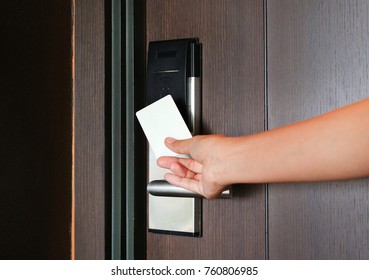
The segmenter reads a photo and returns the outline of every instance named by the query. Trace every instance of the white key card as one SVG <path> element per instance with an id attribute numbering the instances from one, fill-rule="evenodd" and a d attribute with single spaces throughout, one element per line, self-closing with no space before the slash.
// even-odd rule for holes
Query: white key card
<path id="1" fill-rule="evenodd" d="M 179 156 L 177 154 L 167 148 L 164 143 L 165 137 L 171 137 L 177 139 L 184 139 L 191 138 L 192 136 L 175 103 L 171 95 L 167 95 L 137 112 L 136 115 L 146 136 L 156 158 L 163 156 Z"/>

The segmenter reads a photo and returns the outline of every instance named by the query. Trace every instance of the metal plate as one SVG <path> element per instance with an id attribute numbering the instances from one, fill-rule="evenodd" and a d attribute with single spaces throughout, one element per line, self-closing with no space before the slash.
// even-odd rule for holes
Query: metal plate
<path id="1" fill-rule="evenodd" d="M 201 206 L 202 200 L 199 198 L 184 198 L 170 197 L 154 196 L 149 194 L 148 198 L 149 210 L 148 218 L 149 224 L 149 231 L 159 233 L 193 236 L 201 236 Z M 160 168 L 156 163 L 156 159 L 151 149 L 149 151 L 149 182 L 155 180 L 161 180 L 164 178 L 164 174 L 168 172 L 168 170 Z"/>

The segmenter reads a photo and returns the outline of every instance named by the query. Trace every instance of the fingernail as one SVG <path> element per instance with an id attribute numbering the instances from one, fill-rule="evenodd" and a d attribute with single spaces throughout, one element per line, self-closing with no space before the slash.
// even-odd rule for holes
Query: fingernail
<path id="1" fill-rule="evenodd" d="M 176 139 L 169 137 L 168 136 L 165 140 L 166 143 L 171 144 L 175 141 L 176 141 Z"/>

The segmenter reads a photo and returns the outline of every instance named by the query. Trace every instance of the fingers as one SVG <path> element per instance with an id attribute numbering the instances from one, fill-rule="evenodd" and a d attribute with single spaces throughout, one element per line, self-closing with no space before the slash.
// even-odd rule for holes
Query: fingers
<path id="1" fill-rule="evenodd" d="M 178 161 L 178 158 L 174 157 L 164 156 L 163 157 L 159 157 L 157 160 L 157 165 L 163 168 L 170 169 L 171 164 Z"/>
<path id="2" fill-rule="evenodd" d="M 168 148 L 173 151 L 179 154 L 190 154 L 190 146 L 193 140 L 193 138 L 191 138 L 183 140 L 177 140 L 169 137 L 165 139 L 165 143 Z"/>
<path id="3" fill-rule="evenodd" d="M 200 181 L 193 179 L 180 177 L 176 175 L 170 173 L 166 173 L 168 174 L 165 174 L 165 180 L 171 184 L 176 186 L 181 187 L 188 190 L 193 192 L 198 193 L 203 196 L 203 192 L 202 194 L 200 186 Z"/>
<path id="4" fill-rule="evenodd" d="M 183 158 L 169 157 L 165 156 L 167 157 L 160 157 L 157 161 L 157 163 L 160 167 L 172 170 L 174 164 L 176 163 L 195 173 L 202 173 L 202 164 L 192 159 L 187 158 Z"/>
<path id="5" fill-rule="evenodd" d="M 212 191 L 205 191 L 205 190 L 202 184 L 202 180 L 201 175 L 197 174 L 194 178 L 195 179 L 188 178 L 184 178 L 176 175 L 174 174 L 169 173 L 165 174 L 165 180 L 171 184 L 188 190 L 199 194 L 205 198 L 209 199 L 213 199 L 217 197 L 218 197 L 221 192 L 222 191 L 216 191 L 218 192 Z"/>
<path id="6" fill-rule="evenodd" d="M 169 182 L 170 184 L 181 187 L 190 191 L 204 195 L 202 189 L 202 173 L 203 165 L 197 161 L 193 159 L 189 158 L 182 158 L 165 156 L 161 157 L 157 160 L 157 163 L 160 167 L 168 169 L 174 173 L 169 173 L 165 175 L 165 180 Z M 193 138 L 182 140 L 178 140 L 171 138 L 166 138 L 165 141 L 166 146 L 173 151 L 179 154 L 190 154 L 190 147 L 193 142 Z"/>
<path id="7" fill-rule="evenodd" d="M 186 178 L 194 178 L 196 174 L 196 173 L 193 172 L 189 170 L 182 165 L 176 162 L 171 165 L 170 169 L 173 173 L 174 174 L 181 177 Z"/>

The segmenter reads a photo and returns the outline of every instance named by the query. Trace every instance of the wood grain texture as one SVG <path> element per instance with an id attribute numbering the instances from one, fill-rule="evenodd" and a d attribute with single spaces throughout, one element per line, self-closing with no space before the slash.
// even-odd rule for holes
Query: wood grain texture
<path id="1" fill-rule="evenodd" d="M 83 0 L 75 2 L 75 34 L 74 64 L 75 68 L 74 93 L 74 177 L 75 199 L 75 259 L 105 259 L 105 176 L 106 175 L 105 164 L 105 103 L 104 99 L 105 91 L 105 62 L 104 51 L 105 45 L 104 4 L 103 0 L 94 1 Z"/>
<path id="2" fill-rule="evenodd" d="M 193 37 L 198 37 L 203 44 L 203 133 L 221 133 L 234 136 L 258 132 L 264 130 L 264 63 L 263 28 L 263 1 L 220 1 L 148 0 L 147 5 L 147 41 Z M 147 259 L 265 259 L 265 187 L 261 184 L 241 187 L 235 186 L 234 197 L 230 200 L 203 201 L 203 238 L 194 238 L 163 235 L 149 233 L 147 240 Z"/>
<path id="3" fill-rule="evenodd" d="M 369 1 L 351 1 L 339 0 L 335 1 L 311 0 L 296 1 L 288 0 L 268 0 L 267 12 L 268 16 L 267 22 L 268 74 L 268 87 L 269 129 L 300 120 L 306 119 L 369 96 L 369 18 Z M 310 184 L 273 184 L 269 186 L 269 258 L 275 259 L 369 259 L 369 180 L 352 181 Z"/>
<path id="4" fill-rule="evenodd" d="M 71 238 L 70 233 L 72 190 L 71 186 L 72 140 L 71 126 L 72 110 L 71 104 L 72 94 L 72 69 L 71 34 L 72 30 L 71 1 L 58 0 L 54 1 L 40 0 L 21 1 L 3 0 L 1 4 L 0 26 L 2 43 L 0 57 L 2 72 L 1 76 L 0 115 L 0 259 L 69 259 L 71 254 Z"/>

